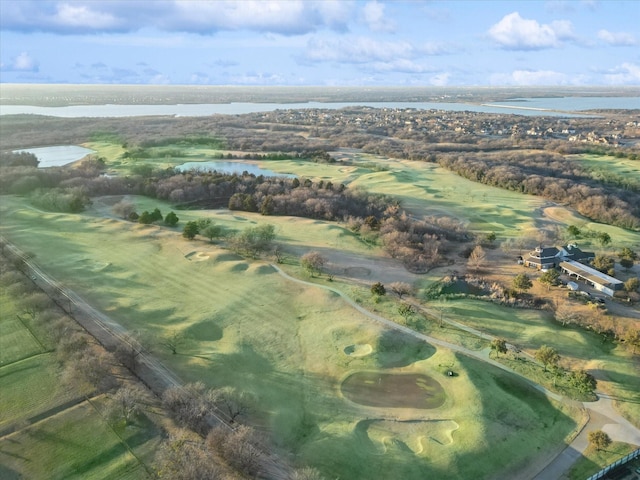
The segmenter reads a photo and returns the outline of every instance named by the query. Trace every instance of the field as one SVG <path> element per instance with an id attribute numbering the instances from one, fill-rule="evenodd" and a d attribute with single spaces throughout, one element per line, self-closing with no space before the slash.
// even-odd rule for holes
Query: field
<path id="1" fill-rule="evenodd" d="M 359 478 L 399 478 L 491 476 L 499 463 L 515 473 L 544 451 L 550 452 L 572 435 L 581 419 L 579 413 L 552 402 L 521 381 L 476 361 L 389 331 L 360 314 L 332 292 L 289 282 L 263 262 L 249 261 L 205 241 L 186 241 L 176 232 L 153 226 L 139 226 L 103 217 L 36 212 L 16 199 L 4 204 L 2 233 L 26 250 L 36 253 L 36 262 L 91 303 L 155 345 L 155 352 L 185 381 L 202 381 L 211 386 L 234 386 L 251 393 L 256 401 L 251 423 L 267 427 L 280 447 L 295 454 L 300 461 L 317 467 L 328 477 Z M 444 390 L 444 404 L 431 408 L 366 406 L 347 399 L 341 393 L 344 380 L 359 372 L 378 372 L 397 382 L 397 377 L 417 376 L 433 378 Z M 184 340 L 176 356 L 158 346 L 157 338 L 177 331 Z M 323 235 L 327 228 L 319 223 L 314 235 Z M 425 383 L 415 383 L 401 388 L 423 388 Z M 455 377 L 445 375 L 448 369 L 455 370 Z"/>
<path id="2" fill-rule="evenodd" d="M 105 479 L 118 478 L 134 480 L 149 477 L 141 460 L 150 465 L 154 454 L 153 449 L 159 437 L 156 428 L 146 420 L 125 429 L 112 427 L 105 419 L 109 399 L 102 397 L 89 402 L 74 387 L 62 381 L 60 363 L 53 350 L 53 345 L 45 333 L 20 307 L 19 302 L 29 295 L 18 283 L 4 285 L 0 293 L 0 359 L 0 478 L 9 480 L 22 478 L 39 479 Z"/>
<path id="3" fill-rule="evenodd" d="M 369 310 L 404 324 L 392 295 L 374 300 L 368 287 L 375 281 L 407 281 L 422 290 L 451 270 L 447 266 L 418 277 L 383 255 L 380 246 L 364 243 L 343 224 L 289 217 L 271 217 L 225 210 L 177 210 L 175 205 L 149 198 L 129 196 L 139 212 L 159 207 L 164 215 L 174 209 L 181 219 L 176 229 L 135 224 L 115 218 L 110 209 L 122 196 L 94 198 L 91 208 L 79 215 L 42 212 L 18 196 L 2 198 L 0 233 L 31 254 L 44 270 L 141 338 L 146 345 L 185 382 L 201 381 L 211 388 L 231 386 L 251 395 L 253 407 L 246 422 L 270 433 L 279 452 L 302 464 L 316 467 L 328 478 L 494 478 L 497 474 L 525 479 L 573 437 L 584 421 L 581 410 L 553 401 L 517 377 L 474 359 L 385 328 L 357 310 L 333 291 L 286 279 L 267 263 L 271 259 L 249 260 L 226 250 L 224 242 L 188 241 L 179 235 L 185 222 L 207 217 L 231 232 L 262 223 L 272 223 L 286 258 L 282 268 L 293 276 L 338 289 Z M 393 159 L 345 150 L 331 154 L 339 160 L 335 165 L 289 160 L 257 162 L 262 168 L 359 187 L 397 197 L 413 216 L 446 215 L 457 217 L 475 232 L 495 232 L 499 240 L 532 237 L 541 229 L 571 225 L 609 233 L 612 238 L 611 252 L 622 246 L 640 247 L 640 234 L 588 221 L 567 208 L 539 198 L 467 181 L 435 164 Z M 640 387 L 636 362 L 629 352 L 591 332 L 561 327 L 544 312 L 510 308 L 468 299 L 427 304 L 431 317 L 416 316 L 410 325 L 422 333 L 486 354 L 490 343 L 452 325 L 438 326 L 432 312 L 492 335 L 502 337 L 531 353 L 543 345 L 556 347 L 566 368 L 588 368 L 597 373 L 600 387 L 623 402 L 621 409 L 628 418 L 640 418 Z M 3 319 L 0 378 L 14 393 L 42 387 L 33 394 L 35 406 L 19 410 L 19 393 L 1 400 L 10 422 L 21 421 L 51 407 L 42 392 L 56 388 L 54 366 L 46 346 L 12 313 Z M 80 433 L 75 418 L 103 433 L 105 452 L 91 449 L 76 463 L 86 465 L 85 478 L 101 478 L 101 471 L 133 479 L 145 472 L 100 420 L 99 410 L 83 404 L 15 433 L 16 452 L 40 447 L 37 441 L 59 430 L 65 441 Z M 175 146 L 156 147 L 154 156 L 141 162 L 163 168 L 195 160 L 207 160 L 221 152 L 212 148 Z M 141 163 L 123 158 L 121 146 L 105 140 L 84 144 L 106 158 L 110 172 L 130 172 Z M 296 259 L 310 249 L 327 255 L 335 280 L 307 278 Z M 175 356 L 161 342 L 169 335 L 180 339 Z M 520 369 L 539 383 L 548 384 L 527 363 Z M 2 307 L 11 308 L 10 298 L 2 296 Z M 60 479 L 77 473 L 59 469 Z M 584 248 L 597 248 L 590 240 L 579 243 Z M 94 465 L 93 458 L 105 459 L 104 465 Z M 60 425 L 70 424 L 69 437 Z M 146 453 L 154 441 L 144 441 Z"/>

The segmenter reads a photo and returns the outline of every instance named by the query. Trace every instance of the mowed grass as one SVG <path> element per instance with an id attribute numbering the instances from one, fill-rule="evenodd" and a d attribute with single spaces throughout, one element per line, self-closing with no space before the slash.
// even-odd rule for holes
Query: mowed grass
<path id="1" fill-rule="evenodd" d="M 105 421 L 100 412 L 91 403 L 85 402 L 7 436 L 0 440 L 0 478 L 7 479 L 22 478 L 55 480 L 79 479 L 121 479 L 131 480 L 149 478 L 141 463 L 127 448 L 116 433 Z M 139 447 L 148 442 L 154 442 L 146 430 L 134 427 L 117 433 L 132 447 Z"/>
<path id="2" fill-rule="evenodd" d="M 33 417 L 43 412 L 54 408 L 76 397 L 74 392 L 60 383 L 58 367 L 53 353 L 46 353 L 25 359 L 0 368 L 0 426 L 0 430 L 9 426 L 18 424 L 22 421 Z"/>
<path id="3" fill-rule="evenodd" d="M 585 369 L 591 370 L 598 380 L 598 389 L 609 393 L 617 402 L 618 409 L 629 419 L 640 419 L 640 378 L 637 374 L 640 361 L 622 346 L 613 344 L 594 332 L 574 327 L 565 327 L 553 320 L 549 312 L 510 308 L 478 300 L 466 299 L 438 303 L 446 316 L 455 319 L 461 319 L 465 324 L 490 334 L 504 339 L 533 355 L 543 345 L 551 346 L 557 350 L 561 358 L 560 365 L 572 370 Z"/>
<path id="4" fill-rule="evenodd" d="M 3 288 L 0 292 L 0 336 L 0 367 L 11 363 L 46 351 L 45 347 L 38 338 L 35 337 L 26 324 L 18 318 L 18 314 L 24 316 L 24 312 L 20 312 L 16 310 L 14 301 Z"/>
<path id="5" fill-rule="evenodd" d="M 174 231 L 154 226 L 142 226 L 86 215 L 67 215 L 36 212 L 14 201 L 4 216 L 2 233 L 29 252 L 44 269 L 131 330 L 136 330 L 153 345 L 154 352 L 186 381 L 202 381 L 211 387 L 234 386 L 253 395 L 256 406 L 250 421 L 269 429 L 277 444 L 303 462 L 320 468 L 329 478 L 464 478 L 478 471 L 477 478 L 488 477 L 505 466 L 504 458 L 511 458 L 511 467 L 532 458 L 540 448 L 564 442 L 575 426 L 573 416 L 510 379 L 476 361 L 457 357 L 445 350 L 419 346 L 407 336 L 399 338 L 353 309 L 332 292 L 287 281 L 265 263 L 247 260 L 202 241 L 189 242 Z M 430 375 L 442 384 L 447 398 L 443 406 L 432 410 L 366 407 L 344 400 L 339 387 L 347 376 L 362 370 Z M 176 331 L 184 338 L 176 356 L 159 346 L 158 338 Z M 542 417 L 557 419 L 549 428 L 539 429 Z M 511 392 L 508 400 L 496 402 L 506 388 Z M 450 379 L 444 372 L 453 367 L 458 375 Z M 416 422 L 412 432 L 407 422 Z"/>

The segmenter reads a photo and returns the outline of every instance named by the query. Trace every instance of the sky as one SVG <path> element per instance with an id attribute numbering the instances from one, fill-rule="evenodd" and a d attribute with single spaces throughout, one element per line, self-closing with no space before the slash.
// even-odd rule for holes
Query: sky
<path id="1" fill-rule="evenodd" d="M 241 85 L 395 86 L 640 85 L 640 1 L 589 0 L 519 1 L 451 1 L 248 0 L 0 0 L 0 83 Z"/>

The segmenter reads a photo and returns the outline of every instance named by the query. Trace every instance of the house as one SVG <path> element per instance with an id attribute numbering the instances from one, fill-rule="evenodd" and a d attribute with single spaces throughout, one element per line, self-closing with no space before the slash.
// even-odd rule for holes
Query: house
<path id="1" fill-rule="evenodd" d="M 572 261 L 589 262 L 595 258 L 595 254 L 591 252 L 584 252 L 578 248 L 576 244 L 568 244 L 559 248 L 555 247 L 536 247 L 533 251 L 528 253 L 523 259 L 523 264 L 528 267 L 544 270 L 557 267 L 563 261 Z"/>
<path id="2" fill-rule="evenodd" d="M 563 272 L 578 280 L 582 280 L 597 290 L 602 292 L 609 296 L 613 296 L 615 292 L 623 288 L 623 282 L 581 263 L 570 260 L 560 262 L 559 266 Z"/>
<path id="3" fill-rule="evenodd" d="M 584 263 L 589 263 L 595 258 L 595 254 L 592 252 L 585 252 L 580 249 L 575 243 L 571 243 L 559 248 L 559 254 L 563 261 L 564 260 L 570 260 L 579 262 Z"/>
<path id="4" fill-rule="evenodd" d="M 529 253 L 524 257 L 523 262 L 526 267 L 542 269 L 554 268 L 560 261 L 558 257 L 560 251 L 555 247 L 544 247 L 540 246 L 535 248 L 535 250 Z"/>

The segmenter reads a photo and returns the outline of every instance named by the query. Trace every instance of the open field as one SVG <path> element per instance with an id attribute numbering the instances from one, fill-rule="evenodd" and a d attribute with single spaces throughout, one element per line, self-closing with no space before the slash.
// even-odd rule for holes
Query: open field
<path id="1" fill-rule="evenodd" d="M 210 386 L 235 386 L 253 395 L 256 404 L 249 422 L 267 427 L 278 445 L 295 454 L 300 461 L 318 467 L 327 477 L 358 478 L 423 478 L 428 475 L 442 478 L 491 477 L 498 464 L 514 472 L 543 452 L 555 448 L 571 435 L 579 422 L 580 414 L 553 403 L 521 381 L 477 361 L 437 349 L 385 329 L 362 316 L 333 293 L 288 282 L 263 263 L 250 261 L 202 241 L 185 241 L 177 232 L 154 226 L 141 226 L 99 217 L 36 212 L 16 199 L 4 206 L 2 234 L 36 256 L 35 262 L 103 311 L 156 346 L 153 350 L 185 381 L 201 381 Z M 443 405 L 429 409 L 374 407 L 347 401 L 340 392 L 342 383 L 354 373 L 377 371 L 386 375 L 424 375 L 437 380 L 446 396 Z M 183 340 L 176 356 L 158 346 L 156 338 L 176 331 Z M 448 369 L 455 370 L 456 377 L 445 376 Z"/>
<path id="2" fill-rule="evenodd" d="M 640 233 L 593 222 L 565 206 L 553 204 L 540 197 L 515 192 L 470 181 L 433 163 L 396 159 L 345 149 L 330 154 L 339 161 L 333 164 L 324 164 L 301 160 L 275 160 L 255 161 L 259 166 L 282 174 L 293 174 L 302 177 L 361 187 L 368 191 L 390 195 L 401 200 L 403 207 L 417 217 L 428 215 L 456 217 L 467 224 L 473 232 L 493 232 L 501 239 L 528 236 L 534 239 L 539 230 L 558 226 L 565 229 L 568 225 L 575 225 L 581 228 L 608 232 L 612 238 L 611 249 L 627 246 L 640 247 Z M 136 160 L 120 158 L 124 151 L 120 145 L 104 141 L 82 144 L 87 148 L 95 149 L 98 155 L 107 159 L 107 166 L 115 172 L 127 172 L 136 165 L 145 164 L 160 168 L 176 166 L 188 161 L 207 161 L 224 151 L 206 147 L 171 145 L 157 148 L 158 157 Z M 619 175 L 635 174 L 638 162 L 610 157 L 580 156 L 599 165 L 606 160 L 620 166 Z M 578 239 L 579 243 L 585 247 L 596 248 L 596 244 L 590 239 Z M 173 156 L 172 153 L 180 152 L 180 156 Z"/>
<path id="3" fill-rule="evenodd" d="M 142 427 L 132 426 L 125 429 L 112 430 L 104 418 L 104 399 L 85 402 L 0 439 L 0 477 L 6 480 L 23 478 L 38 479 L 79 479 L 121 479 L 132 480 L 148 478 L 148 474 L 136 457 L 141 455 L 149 462 L 153 457 L 153 447 L 157 432 L 147 425 Z M 125 440 L 132 451 L 127 449 L 121 440 Z"/>
<path id="4" fill-rule="evenodd" d="M 34 316 L 44 317 L 39 321 L 33 321 L 23 308 L 39 295 L 28 289 L 29 279 L 16 272 L 10 273 L 4 278 L 0 295 L 0 345 L 3 362 L 0 366 L 0 467 L 0 479 L 109 479 L 113 478 L 134 479 L 149 478 L 146 471 L 139 459 L 150 465 L 160 438 L 157 428 L 145 417 L 139 417 L 136 424 L 128 427 L 114 423 L 110 425 L 106 419 L 109 402 L 105 396 L 90 402 L 70 383 L 65 381 L 60 359 L 53 350 L 53 340 L 44 332 L 43 321 L 55 321 L 55 306 L 36 308 Z M 59 328 L 68 328 L 58 322 Z"/>

